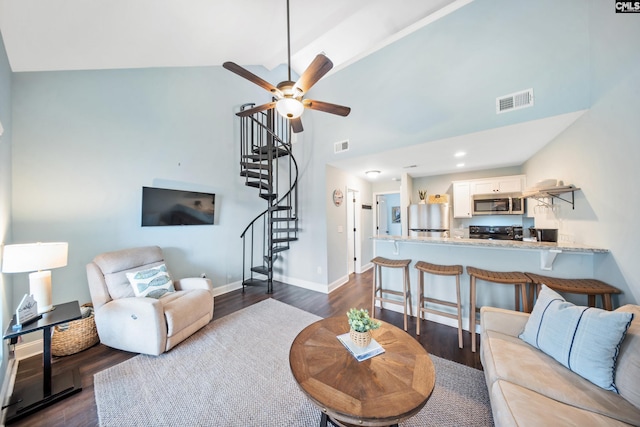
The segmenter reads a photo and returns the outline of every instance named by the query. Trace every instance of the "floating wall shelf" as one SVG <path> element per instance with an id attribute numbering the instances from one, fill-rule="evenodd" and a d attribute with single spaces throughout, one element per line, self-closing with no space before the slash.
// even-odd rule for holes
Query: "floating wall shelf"
<path id="1" fill-rule="evenodd" d="M 533 189 L 524 192 L 522 197 L 534 199 L 543 204 L 550 204 L 542 199 L 551 199 L 551 205 L 553 205 L 554 199 L 561 200 L 571 205 L 574 210 L 575 206 L 574 192 L 581 189 L 569 184 L 568 186 L 560 186 L 548 188 Z M 568 193 L 572 194 L 570 199 L 562 197 L 560 196 Z"/>

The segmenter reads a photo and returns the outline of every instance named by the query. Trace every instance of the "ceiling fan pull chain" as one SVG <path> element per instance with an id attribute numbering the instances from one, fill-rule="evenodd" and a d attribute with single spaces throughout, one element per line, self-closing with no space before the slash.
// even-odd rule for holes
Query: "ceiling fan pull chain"
<path id="1" fill-rule="evenodd" d="M 287 35 L 288 67 L 288 80 L 291 81 L 291 53 L 290 32 L 290 23 L 289 0 L 287 0 Z"/>

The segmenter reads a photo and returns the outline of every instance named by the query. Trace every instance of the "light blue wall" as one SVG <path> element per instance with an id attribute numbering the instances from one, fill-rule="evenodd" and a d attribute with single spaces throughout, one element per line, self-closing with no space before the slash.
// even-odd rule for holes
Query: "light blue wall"
<path id="1" fill-rule="evenodd" d="M 10 243 L 11 233 L 11 141 L 12 130 L 11 109 L 11 72 L 1 34 L 0 37 L 0 120 L 5 131 L 0 137 L 0 266 L 2 262 L 2 245 Z M 0 316 L 3 330 L 8 323 L 13 311 L 12 294 L 12 276 L 0 273 Z M 1 359 L 0 370 L 0 384 L 3 384 L 7 362 L 7 345 L 5 341 L 0 347 L 0 355 Z"/>
<path id="2" fill-rule="evenodd" d="M 239 174 L 239 123 L 234 115 L 243 101 L 268 99 L 266 92 L 219 67 L 208 68 L 151 69 L 72 72 L 16 73 L 13 79 L 13 180 L 14 184 L 13 235 L 16 242 L 69 241 L 69 262 L 67 267 L 53 270 L 53 303 L 71 300 L 90 301 L 84 265 L 101 252 L 142 245 L 158 245 L 164 248 L 170 268 L 176 277 L 207 274 L 218 288 L 239 281 L 242 273 L 241 231 L 266 205 L 253 189 L 244 186 Z M 173 227 L 140 227 L 141 186 L 156 186 L 216 193 L 216 224 L 212 226 Z M 26 273 L 15 277 L 16 298 L 28 289 Z"/>
<path id="3" fill-rule="evenodd" d="M 558 226 L 561 233 L 571 236 L 577 242 L 611 249 L 611 253 L 597 262 L 594 275 L 598 278 L 619 288 L 624 292 L 620 299 L 621 303 L 640 302 L 640 273 L 637 268 L 640 252 L 636 231 L 640 209 L 637 186 L 640 181 L 640 122 L 637 115 L 640 110 L 640 55 L 636 41 L 640 39 L 640 21 L 638 15 L 613 13 L 613 5 L 608 2 L 593 0 L 589 2 L 590 76 L 590 109 L 552 143 L 547 146 L 526 163 L 523 169 L 531 182 L 556 177 L 581 188 L 576 194 L 575 211 L 569 205 L 560 203 L 561 210 L 558 215 L 537 215 L 536 224 Z"/>
<path id="4" fill-rule="evenodd" d="M 312 96 L 326 101 L 347 103 L 353 109 L 347 120 L 328 123 L 326 116 L 314 116 L 314 123 L 322 127 L 322 138 L 330 143 L 347 137 L 350 141 L 350 151 L 330 156 L 326 160 L 357 156 L 552 116 L 589 107 L 588 75 L 589 55 L 588 11 L 583 0 L 552 1 L 476 0 L 453 13 L 342 70 L 332 78 L 321 81 L 314 87 Z M 495 98 L 529 88 L 534 88 L 535 107 L 498 115 L 495 111 Z"/>

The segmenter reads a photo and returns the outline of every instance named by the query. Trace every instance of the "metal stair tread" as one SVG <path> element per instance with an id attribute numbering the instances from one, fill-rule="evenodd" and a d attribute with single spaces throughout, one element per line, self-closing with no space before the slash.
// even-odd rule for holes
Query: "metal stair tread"
<path id="1" fill-rule="evenodd" d="M 240 172 L 240 176 L 245 177 L 261 179 L 268 180 L 270 179 L 270 176 L 269 171 L 265 171 L 268 173 L 263 173 L 257 172 L 250 170 L 243 170 Z"/>
<path id="2" fill-rule="evenodd" d="M 296 241 L 299 239 L 296 237 L 288 237 L 286 238 L 276 238 L 272 239 L 272 242 L 277 244 L 278 243 L 282 243 L 294 241 Z"/>
<path id="3" fill-rule="evenodd" d="M 267 267 L 263 266 L 254 266 L 256 267 L 251 267 L 251 271 L 261 274 L 266 275 L 268 275 L 269 271 Z"/>
<path id="4" fill-rule="evenodd" d="M 263 164 L 263 163 L 243 162 L 241 162 L 241 166 L 247 169 L 255 169 L 269 171 L 271 170 L 271 166 L 267 163 Z"/>
<path id="5" fill-rule="evenodd" d="M 274 217 L 269 220 L 273 223 L 274 222 L 297 221 L 297 217 Z"/>
<path id="6" fill-rule="evenodd" d="M 272 190 L 271 185 L 262 181 L 248 181 L 244 183 L 247 186 L 253 187 L 266 190 L 266 191 L 270 191 Z"/>
<path id="7" fill-rule="evenodd" d="M 282 157 L 289 155 L 288 151 L 282 148 L 277 148 L 272 146 L 272 145 L 268 145 L 253 150 L 253 152 L 257 154 L 259 153 L 263 155 L 268 155 L 269 150 L 273 150 L 273 158 Z"/>

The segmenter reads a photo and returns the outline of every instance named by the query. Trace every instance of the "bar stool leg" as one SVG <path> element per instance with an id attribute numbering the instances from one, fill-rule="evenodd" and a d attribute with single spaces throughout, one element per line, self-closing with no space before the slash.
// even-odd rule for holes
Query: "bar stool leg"
<path id="1" fill-rule="evenodd" d="M 423 313 L 422 309 L 423 305 L 424 285 L 424 274 L 421 270 L 418 273 L 418 288 L 419 292 L 417 296 L 418 302 L 417 315 L 417 319 L 416 334 L 420 336 L 420 329 Z"/>
<path id="2" fill-rule="evenodd" d="M 602 294 L 603 309 L 604 308 L 605 310 L 612 311 L 613 310 L 612 301 L 612 297 L 610 293 L 606 293 L 608 294 Z"/>
<path id="3" fill-rule="evenodd" d="M 462 349 L 463 347 L 462 323 L 462 311 L 461 302 L 460 281 L 460 277 L 459 273 L 456 277 L 456 286 L 457 308 L 458 328 L 458 332 L 459 348 Z"/>
<path id="4" fill-rule="evenodd" d="M 519 287 L 521 300 L 522 300 L 522 311 L 525 313 L 531 312 L 529 310 L 529 306 L 527 298 L 526 284 L 521 284 L 517 287 Z"/>
<path id="5" fill-rule="evenodd" d="M 375 318 L 375 307 L 377 283 L 377 279 L 379 272 L 380 267 L 376 265 L 374 265 L 373 286 L 372 285 L 373 290 L 372 295 L 372 308 L 370 314 L 370 318 Z"/>
<path id="6" fill-rule="evenodd" d="M 470 276 L 470 329 L 472 340 L 472 352 L 476 352 L 476 299 L 476 280 L 475 276 Z"/>
<path id="7" fill-rule="evenodd" d="M 403 269 L 404 283 L 404 330 L 407 331 L 408 327 L 407 308 L 409 311 L 409 315 L 413 316 L 412 315 L 411 294 L 410 284 L 409 269 L 408 265 Z"/>

